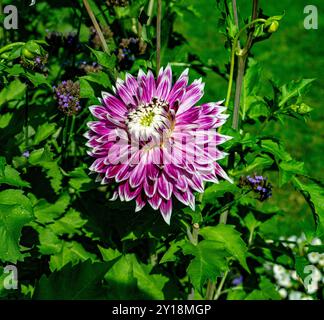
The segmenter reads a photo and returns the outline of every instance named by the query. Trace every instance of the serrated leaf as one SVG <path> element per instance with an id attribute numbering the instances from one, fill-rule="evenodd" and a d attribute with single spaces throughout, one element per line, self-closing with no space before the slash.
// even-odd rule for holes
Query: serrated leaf
<path id="1" fill-rule="evenodd" d="M 230 193 L 234 194 L 240 192 L 240 189 L 234 184 L 230 183 L 227 181 L 221 181 L 217 184 L 214 184 L 208 187 L 205 191 L 203 195 L 202 201 L 205 205 L 206 203 L 213 204 L 217 204 L 217 198 L 225 195 L 225 193 Z"/>
<path id="2" fill-rule="evenodd" d="M 237 259 L 244 268 L 249 272 L 249 269 L 246 263 L 247 253 L 247 247 L 245 243 L 241 238 L 241 234 L 235 230 L 233 225 L 220 224 L 214 227 L 211 226 L 202 228 L 200 231 L 200 233 L 206 240 L 215 241 L 223 244 L 224 248 L 236 259 Z"/>
<path id="3" fill-rule="evenodd" d="M 7 102 L 14 100 L 18 100 L 25 94 L 26 88 L 26 84 L 22 83 L 20 80 L 16 79 L 8 84 L 0 93 L 0 107 L 4 105 Z"/>
<path id="4" fill-rule="evenodd" d="M 322 184 L 313 180 L 309 179 L 307 183 L 303 183 L 299 178 L 293 176 L 293 180 L 294 185 L 303 195 L 305 199 L 308 203 L 313 213 L 315 220 L 316 224 L 320 223 L 324 227 L 324 189 Z"/>
<path id="5" fill-rule="evenodd" d="M 186 243 L 183 247 L 183 253 L 186 255 L 193 255 L 194 257 L 191 261 L 187 269 L 187 272 L 194 287 L 200 292 L 207 279 L 211 279 L 211 281 L 216 281 L 216 278 L 222 275 L 222 273 L 228 270 L 228 264 L 227 259 L 229 255 L 225 249 L 224 244 L 220 242 L 205 240 L 199 242 L 197 246 L 190 243 Z"/>
<path id="6" fill-rule="evenodd" d="M 293 98 L 295 98 L 301 95 L 301 93 L 305 91 L 305 89 L 316 79 L 302 79 L 300 80 L 291 82 L 282 86 L 280 89 L 281 93 L 281 95 L 279 103 L 279 107 L 281 107 L 287 102 Z"/>
<path id="7" fill-rule="evenodd" d="M 77 190 L 79 192 L 90 190 L 94 185 L 93 179 L 90 178 L 83 168 L 78 167 L 78 168 L 69 173 L 70 180 L 69 181 L 70 186 Z"/>
<path id="8" fill-rule="evenodd" d="M 102 263 L 93 263 L 88 260 L 72 267 L 71 264 L 67 265 L 58 272 L 53 272 L 48 278 L 44 275 L 42 276 L 35 289 L 33 299 L 40 300 L 66 300 L 103 299 L 105 296 L 105 289 L 103 288 L 102 281 L 108 270 L 115 264 L 116 260 Z"/>
<path id="9" fill-rule="evenodd" d="M 22 227 L 34 219 L 33 212 L 30 200 L 25 196 L 24 196 L 22 191 L 9 189 L 1 192 L 0 193 L 0 260 L 15 263 L 23 258 L 23 256 L 20 252 L 19 247 L 19 243 Z"/>
<path id="10" fill-rule="evenodd" d="M 91 48 L 90 47 L 91 52 L 96 56 L 97 60 L 98 63 L 104 67 L 105 67 L 110 70 L 112 70 L 115 66 L 116 61 L 116 57 L 114 55 L 110 55 L 104 52 L 95 50 Z"/>
<path id="11" fill-rule="evenodd" d="M 1 157 L 0 158 L 0 185 L 5 184 L 18 187 L 29 187 L 30 185 L 29 183 L 21 179 L 19 172 L 15 169 L 9 165 L 5 165 L 5 158 Z"/>
<path id="12" fill-rule="evenodd" d="M 45 123 L 40 125 L 39 125 L 36 131 L 36 132 L 33 143 L 36 145 L 46 139 L 55 132 L 55 127 L 57 126 L 53 123 Z"/>
<path id="13" fill-rule="evenodd" d="M 74 209 L 70 208 L 64 216 L 57 220 L 53 223 L 49 225 L 49 227 L 55 234 L 60 235 L 66 234 L 70 236 L 81 233 L 80 229 L 87 223 L 87 220 L 82 219 L 80 213 Z"/>
<path id="14" fill-rule="evenodd" d="M 62 194 L 60 198 L 54 203 L 50 203 L 43 199 L 39 200 L 34 209 L 35 216 L 39 222 L 44 223 L 52 222 L 55 218 L 57 218 L 62 215 L 63 215 L 69 204 L 70 200 L 70 198 L 68 194 Z"/>
<path id="15" fill-rule="evenodd" d="M 185 241 L 186 240 L 182 239 L 179 241 L 173 241 L 168 249 L 164 254 L 161 259 L 159 263 L 162 264 L 168 262 L 177 260 L 175 255 L 181 248 L 185 243 Z"/>
<path id="16" fill-rule="evenodd" d="M 62 245 L 61 251 L 53 255 L 51 255 L 49 265 L 51 271 L 60 270 L 66 265 L 70 263 L 74 265 L 82 261 L 90 260 L 93 262 L 97 261 L 96 255 L 85 250 L 83 246 L 79 243 L 75 241 L 67 242 L 69 241 L 64 241 Z"/>

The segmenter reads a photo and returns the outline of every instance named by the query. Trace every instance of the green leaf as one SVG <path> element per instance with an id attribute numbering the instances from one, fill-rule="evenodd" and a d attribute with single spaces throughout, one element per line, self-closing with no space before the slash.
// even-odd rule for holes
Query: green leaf
<path id="1" fill-rule="evenodd" d="M 295 268 L 297 273 L 300 278 L 304 281 L 305 277 L 309 274 L 304 271 L 308 270 L 304 268 L 310 265 L 310 263 L 306 257 L 302 256 L 295 256 Z"/>
<path id="2" fill-rule="evenodd" d="M 168 280 L 168 278 L 160 274 L 151 274 L 152 266 L 146 265 L 139 263 L 135 255 L 131 255 L 131 259 L 133 266 L 134 277 L 137 279 L 138 285 L 139 290 L 146 296 L 148 296 L 152 299 L 163 300 L 164 298 L 164 294 L 162 290 L 165 284 Z"/>
<path id="3" fill-rule="evenodd" d="M 61 251 L 51 256 L 49 265 L 52 272 L 56 270 L 60 270 L 66 265 L 70 263 L 74 265 L 82 261 L 90 260 L 94 263 L 97 259 L 95 255 L 85 250 L 83 246 L 79 243 L 75 241 L 67 242 L 66 240 L 62 245 Z"/>
<path id="4" fill-rule="evenodd" d="M 36 133 L 34 139 L 34 145 L 36 145 L 46 139 L 55 132 L 56 125 L 53 123 L 45 123 L 40 125 L 39 125 L 36 131 Z"/>
<path id="5" fill-rule="evenodd" d="M 19 247 L 19 242 L 22 228 L 28 223 L 33 220 L 33 209 L 30 200 L 25 196 L 24 196 L 22 191 L 9 189 L 1 192 L 0 193 L 0 260 L 16 263 L 17 260 L 22 260 L 23 256 L 20 252 Z"/>
<path id="6" fill-rule="evenodd" d="M 107 54 L 107 53 L 100 51 L 95 50 L 91 48 L 90 47 L 91 52 L 95 55 L 99 64 L 108 69 L 111 70 L 115 67 L 116 61 L 116 56 Z"/>
<path id="7" fill-rule="evenodd" d="M 236 259 L 237 259 L 244 268 L 249 272 L 249 269 L 246 263 L 247 253 L 247 248 L 245 242 L 241 238 L 241 236 L 239 232 L 234 229 L 236 228 L 232 225 L 219 224 L 216 226 L 211 226 L 205 227 L 200 230 L 200 233 L 206 240 L 215 241 L 223 244 L 224 248 Z"/>
<path id="8" fill-rule="evenodd" d="M 85 79 L 80 78 L 80 97 L 83 98 L 90 98 L 95 96 L 95 91 L 92 87 L 90 83 Z"/>
<path id="9" fill-rule="evenodd" d="M 48 79 L 44 74 L 33 72 L 27 72 L 27 73 L 23 75 L 30 80 L 35 87 L 40 87 L 38 86 L 44 85 L 49 88 L 51 88 L 51 86 Z"/>
<path id="10" fill-rule="evenodd" d="M 295 177 L 294 176 L 293 181 L 294 186 L 300 191 L 309 205 L 313 213 L 315 219 L 315 223 L 317 224 L 319 223 L 324 228 L 324 189 L 321 183 L 314 180 L 309 179 L 307 183 L 303 183 L 299 178 Z"/>
<path id="11" fill-rule="evenodd" d="M 260 290 L 255 290 L 248 294 L 245 300 L 279 300 L 281 299 L 279 294 L 275 286 L 270 280 L 265 277 L 261 277 L 261 280 L 259 286 L 260 286 Z"/>
<path id="12" fill-rule="evenodd" d="M 228 254 L 225 249 L 224 244 L 216 241 L 203 240 L 199 242 L 197 246 L 190 243 L 186 243 L 183 247 L 183 253 L 186 255 L 193 255 L 194 257 L 191 261 L 187 269 L 187 272 L 194 287 L 201 293 L 203 286 L 208 278 L 212 281 L 216 281 L 216 278 L 222 275 L 222 273 L 228 270 L 228 261 L 227 263 Z"/>
<path id="13" fill-rule="evenodd" d="M 51 222 L 56 218 L 57 218 L 62 215 L 63 215 L 69 204 L 70 200 L 70 199 L 69 195 L 64 193 L 61 196 L 55 203 L 50 203 L 43 199 L 39 200 L 34 208 L 35 217 L 36 217 L 38 222 L 45 223 Z"/>
<path id="14" fill-rule="evenodd" d="M 47 176 L 50 180 L 51 185 L 54 191 L 57 193 L 59 192 L 61 188 L 61 184 L 63 177 L 62 173 L 58 164 L 56 160 L 53 159 L 54 155 L 49 149 L 46 145 L 44 148 L 42 148 L 35 150 L 31 153 L 29 158 L 28 160 L 30 164 L 44 168 L 47 174 Z"/>
<path id="15" fill-rule="evenodd" d="M 81 192 L 87 191 L 94 187 L 95 185 L 93 181 L 85 171 L 83 168 L 79 167 L 69 173 L 70 180 L 69 181 L 70 186 L 76 190 L 76 191 Z"/>
<path id="16" fill-rule="evenodd" d="M 40 300 L 72 300 L 95 299 L 103 299 L 105 295 L 105 289 L 103 288 L 102 281 L 108 270 L 115 264 L 116 260 L 102 263 L 93 263 L 88 260 L 72 267 L 71 264 L 67 265 L 58 272 L 53 272 L 48 278 L 44 275 L 42 276 L 35 289 L 33 299 Z"/>
<path id="17" fill-rule="evenodd" d="M 162 264 L 168 262 L 177 260 L 175 255 L 181 248 L 185 243 L 185 241 L 186 240 L 182 239 L 178 241 L 173 241 L 168 249 L 164 254 L 161 259 L 159 263 Z"/>
<path id="18" fill-rule="evenodd" d="M 95 72 L 97 73 L 92 73 L 85 76 L 80 77 L 79 79 L 84 79 L 90 82 L 93 82 L 98 84 L 106 88 L 111 86 L 111 82 L 108 75 L 106 73 L 102 72 Z"/>
<path id="19" fill-rule="evenodd" d="M 291 156 L 285 150 L 281 144 L 272 140 L 268 139 L 264 140 L 262 140 L 261 145 L 262 149 L 275 156 L 276 162 L 279 162 L 279 160 L 288 161 L 292 160 Z"/>
<path id="20" fill-rule="evenodd" d="M 247 174 L 255 171 L 262 168 L 264 171 L 264 169 L 270 167 L 273 163 L 273 161 L 269 156 L 265 155 L 261 155 L 263 156 L 258 156 L 254 158 L 252 162 L 243 169 L 238 171 L 235 171 L 231 174 L 235 176 L 243 175 L 247 175 Z"/>
<path id="21" fill-rule="evenodd" d="M 107 291 L 108 299 L 140 299 L 140 292 L 137 285 L 137 280 L 134 275 L 134 271 L 132 262 L 128 255 L 126 256 L 121 256 L 115 264 L 109 271 L 105 276 L 105 281 L 106 279 L 108 289 Z"/>
<path id="22" fill-rule="evenodd" d="M 39 243 L 40 241 L 39 249 L 40 253 L 44 255 L 49 255 L 58 253 L 61 251 L 63 244 L 63 240 L 59 239 L 58 237 L 51 229 L 47 228 L 36 228 L 39 233 Z"/>
<path id="23" fill-rule="evenodd" d="M 75 234 L 81 234 L 80 228 L 81 229 L 87 222 L 87 220 L 82 219 L 80 213 L 72 208 L 67 211 L 67 212 L 63 217 L 58 220 L 57 220 L 52 224 L 49 225 L 49 227 L 55 234 L 60 235 L 66 234 L 70 236 L 74 235 Z"/>
<path id="24" fill-rule="evenodd" d="M 299 97 L 315 79 L 302 79 L 297 81 L 293 81 L 288 84 L 283 85 L 280 89 L 281 93 L 281 95 L 279 103 L 279 107 L 281 107 L 287 102 L 293 98 Z"/>
<path id="25" fill-rule="evenodd" d="M 304 168 L 304 163 L 293 160 L 289 160 L 291 161 L 284 161 L 280 162 L 279 167 L 279 185 L 280 187 L 291 180 L 292 177 L 296 174 L 303 174 L 305 173 Z"/>
<path id="26" fill-rule="evenodd" d="M 21 179 L 20 176 L 19 172 L 10 166 L 5 164 L 5 159 L 4 157 L 0 157 L 0 185 L 5 184 L 18 187 L 29 187 L 30 185 L 29 183 Z"/>
<path id="27" fill-rule="evenodd" d="M 239 193 L 240 189 L 234 184 L 230 183 L 227 181 L 220 181 L 218 184 L 214 184 L 208 187 L 203 194 L 202 203 L 207 204 L 205 203 L 213 204 L 217 204 L 217 198 L 222 197 L 227 193 L 233 193 L 231 194 Z"/>
<path id="28" fill-rule="evenodd" d="M 26 85 L 19 80 L 17 79 L 16 79 L 8 84 L 0 93 L 0 107 L 6 103 L 7 102 L 14 100 L 19 100 L 25 93 L 26 89 Z"/>

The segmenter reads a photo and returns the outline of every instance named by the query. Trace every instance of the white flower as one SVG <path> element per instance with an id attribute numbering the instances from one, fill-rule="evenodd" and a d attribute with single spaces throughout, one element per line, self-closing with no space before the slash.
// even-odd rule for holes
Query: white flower
<path id="1" fill-rule="evenodd" d="M 297 281 L 299 281 L 300 278 L 299 277 L 297 274 L 298 273 L 294 270 L 290 272 L 290 274 L 291 278 Z"/>
<path id="2" fill-rule="evenodd" d="M 324 269 L 324 253 L 320 254 L 319 262 L 318 262 L 320 267 L 323 267 Z"/>
<path id="3" fill-rule="evenodd" d="M 315 293 L 318 289 L 318 281 L 316 281 L 313 279 L 309 285 L 305 286 L 306 290 L 306 291 L 308 294 L 312 294 Z"/>
<path id="4" fill-rule="evenodd" d="M 288 299 L 291 300 L 301 300 L 302 296 L 302 292 L 298 291 L 291 291 L 289 294 L 289 295 Z"/>
<path id="5" fill-rule="evenodd" d="M 312 276 L 315 281 L 320 281 L 322 277 L 322 274 L 319 269 L 315 267 L 313 272 Z"/>
<path id="6" fill-rule="evenodd" d="M 292 284 L 291 280 L 289 276 L 289 274 L 284 274 L 282 275 L 278 277 L 277 276 L 277 281 L 280 286 L 288 288 L 292 286 Z"/>
<path id="7" fill-rule="evenodd" d="M 287 240 L 291 243 L 288 244 L 289 248 L 293 249 L 294 248 L 295 248 L 297 240 L 297 236 L 293 235 L 294 236 L 290 236 Z"/>
<path id="8" fill-rule="evenodd" d="M 283 274 L 286 272 L 285 268 L 280 265 L 276 265 L 276 263 L 273 267 L 273 270 L 275 277 Z"/>
<path id="9" fill-rule="evenodd" d="M 300 244 L 306 241 L 306 237 L 304 233 L 302 233 L 300 237 L 297 239 L 297 243 Z"/>
<path id="10" fill-rule="evenodd" d="M 315 246 L 316 245 L 321 245 L 322 243 L 321 239 L 317 238 L 314 238 L 311 243 L 311 244 Z"/>
<path id="11" fill-rule="evenodd" d="M 278 292 L 279 292 L 279 294 L 283 300 L 284 299 L 287 297 L 287 293 L 288 294 L 286 289 L 284 288 L 280 288 Z"/>
<path id="12" fill-rule="evenodd" d="M 317 252 L 312 252 L 307 255 L 308 256 L 308 260 L 313 264 L 317 264 L 315 263 L 319 262 L 320 258 L 320 254 Z"/>

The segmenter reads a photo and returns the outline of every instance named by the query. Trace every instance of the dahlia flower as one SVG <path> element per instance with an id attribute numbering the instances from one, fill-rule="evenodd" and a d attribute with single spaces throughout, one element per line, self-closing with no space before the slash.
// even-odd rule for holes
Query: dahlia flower
<path id="1" fill-rule="evenodd" d="M 225 109 L 220 102 L 196 105 L 203 95 L 204 83 L 199 79 L 188 85 L 188 68 L 183 72 L 172 86 L 172 71 L 169 64 L 165 69 L 161 68 L 156 81 L 151 70 L 146 74 L 140 69 L 137 78 L 127 73 L 124 81 L 119 78 L 113 88 L 114 94 L 103 92 L 100 100 L 100 105 L 90 106 L 90 111 L 97 120 L 87 123 L 90 130 L 85 135 L 88 140 L 87 145 L 90 149 L 87 153 L 96 159 L 89 169 L 98 174 L 97 178 L 102 184 L 115 183 L 116 187 L 112 200 L 119 198 L 123 201 L 136 200 L 136 212 L 142 209 L 147 203 L 155 210 L 159 209 L 165 221 L 169 224 L 172 211 L 172 201 L 176 199 L 195 210 L 195 199 L 194 192 L 204 192 L 204 182 L 208 181 L 218 183 L 217 175 L 230 181 L 227 175 L 216 161 L 227 155 L 216 147 L 231 138 L 217 133 L 216 128 L 222 125 L 229 115 L 222 114 Z"/>

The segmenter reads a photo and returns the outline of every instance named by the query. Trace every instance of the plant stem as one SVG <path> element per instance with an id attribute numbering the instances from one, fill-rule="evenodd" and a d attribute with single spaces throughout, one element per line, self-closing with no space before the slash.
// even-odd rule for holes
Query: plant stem
<path id="1" fill-rule="evenodd" d="M 228 271 L 226 271 L 223 276 L 219 285 L 219 287 L 218 287 L 215 295 L 214 300 L 218 300 L 218 299 L 220 295 L 226 279 L 228 274 Z"/>
<path id="2" fill-rule="evenodd" d="M 1 54 L 12 49 L 17 46 L 22 46 L 26 43 L 24 42 L 14 42 L 16 43 L 12 43 L 5 46 L 0 49 L 0 54 Z"/>
<path id="3" fill-rule="evenodd" d="M 67 131 L 68 124 L 68 120 L 69 116 L 65 114 L 64 121 L 62 129 L 62 148 L 61 152 L 62 156 L 62 164 L 64 163 L 66 148 Z"/>
<path id="4" fill-rule="evenodd" d="M 227 108 L 230 100 L 233 82 L 234 73 L 235 57 L 236 52 L 238 48 L 238 41 L 240 36 L 244 31 L 252 26 L 257 23 L 263 23 L 267 20 L 259 18 L 261 19 L 255 19 L 246 25 L 238 32 L 233 41 L 231 52 L 230 69 L 229 81 L 225 105 Z M 246 47 L 242 50 L 246 52 Z"/>
<path id="5" fill-rule="evenodd" d="M 200 227 L 198 223 L 194 223 L 193 225 L 192 238 L 191 240 L 192 244 L 197 245 L 198 243 L 198 236 Z"/>
<path id="6" fill-rule="evenodd" d="M 110 53 L 106 42 L 100 27 L 92 10 L 88 2 L 88 0 L 83 0 L 84 5 L 92 22 L 95 29 L 99 37 L 103 50 L 108 54 Z"/>
<path id="7" fill-rule="evenodd" d="M 243 81 L 245 69 L 246 61 L 246 56 L 239 56 L 238 59 L 238 67 L 236 81 L 236 85 L 234 102 L 234 106 L 232 123 L 232 127 L 234 130 L 238 130 L 239 126 L 239 114 L 240 104 L 241 92 Z"/>
<path id="8" fill-rule="evenodd" d="M 160 69 L 161 59 L 161 27 L 162 9 L 162 0 L 157 0 L 157 16 L 156 35 L 156 74 L 158 75 Z"/>
<path id="9" fill-rule="evenodd" d="M 29 146 L 29 132 L 28 128 L 29 116 L 29 100 L 28 91 L 28 87 L 26 88 L 25 99 L 25 113 L 24 118 L 25 136 L 25 149 L 27 150 Z"/>
<path id="10" fill-rule="evenodd" d="M 152 20 L 153 15 L 154 1 L 155 0 L 150 0 L 149 3 L 148 7 L 147 14 L 149 18 L 148 17 L 147 25 L 150 25 Z"/>
<path id="11" fill-rule="evenodd" d="M 214 292 L 216 287 L 216 283 L 211 281 L 212 280 L 208 280 L 206 294 L 206 300 L 213 300 Z"/>
<path id="12" fill-rule="evenodd" d="M 256 19 L 257 15 L 258 5 L 258 0 L 253 0 L 252 17 L 252 21 L 244 26 L 237 34 L 234 39 L 233 42 L 231 53 L 230 72 L 228 88 L 225 106 L 228 107 L 231 96 L 234 75 L 235 55 L 238 49 L 239 50 L 238 59 L 238 67 L 236 81 L 235 95 L 233 115 L 232 123 L 232 127 L 235 131 L 239 129 L 239 112 L 240 104 L 241 92 L 244 76 L 246 61 L 250 49 L 252 45 L 253 36 L 253 32 L 249 32 L 247 41 L 245 47 L 241 50 L 239 43 L 239 38 L 244 31 L 253 26 L 257 23 L 265 23 L 267 20 L 260 18 Z M 227 210 L 221 214 L 219 222 L 225 224 L 226 224 L 229 210 Z M 229 163 L 228 167 L 233 167 L 235 159 L 235 155 L 233 152 L 229 157 Z M 233 9 L 236 10 L 234 14 L 237 18 L 237 11 L 236 2 L 237 1 L 233 0 Z M 238 22 L 238 18 L 236 21 Z"/>

